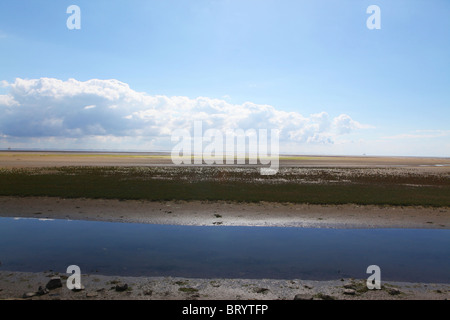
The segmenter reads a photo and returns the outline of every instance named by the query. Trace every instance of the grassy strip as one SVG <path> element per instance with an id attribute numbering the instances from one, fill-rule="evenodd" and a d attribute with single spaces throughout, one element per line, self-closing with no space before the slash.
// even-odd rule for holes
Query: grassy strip
<path id="1" fill-rule="evenodd" d="M 380 178 L 375 182 L 370 179 L 366 181 L 360 177 L 357 183 L 300 183 L 288 180 L 283 182 L 271 183 L 270 176 L 261 182 L 256 183 L 252 174 L 242 180 L 222 178 L 230 173 L 215 170 L 213 174 L 206 172 L 206 176 L 196 174 L 189 168 L 176 171 L 163 171 L 166 169 L 119 168 L 66 167 L 62 168 L 23 170 L 0 170 L 0 195 L 11 196 L 50 196 L 72 198 L 141 199 L 156 201 L 175 200 L 218 200 L 248 202 L 264 201 L 321 204 L 341 204 L 352 203 L 366 205 L 401 205 L 450 206 L 450 185 L 442 180 L 439 184 L 416 187 L 395 183 L 396 179 L 387 176 L 385 182 Z M 330 175 L 330 179 L 336 178 Z"/>

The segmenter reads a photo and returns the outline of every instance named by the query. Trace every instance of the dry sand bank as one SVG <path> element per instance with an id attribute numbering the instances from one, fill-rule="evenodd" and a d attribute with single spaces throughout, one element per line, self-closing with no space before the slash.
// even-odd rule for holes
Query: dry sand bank
<path id="1" fill-rule="evenodd" d="M 94 275 L 82 275 L 81 282 L 85 289 L 78 292 L 71 292 L 65 285 L 65 276 L 61 275 L 62 287 L 54 289 L 43 295 L 31 296 L 41 287 L 45 288 L 51 277 L 57 275 L 53 272 L 31 273 L 0 271 L 0 299 L 22 299 L 25 293 L 31 293 L 28 299 L 37 300 L 144 300 L 293 300 L 296 295 L 301 295 L 302 299 L 373 300 L 442 300 L 450 298 L 450 284 L 432 284 L 397 282 L 382 282 L 382 290 L 368 290 L 365 284 L 366 280 L 344 279 L 329 281 L 311 281 L 295 279 L 289 280 L 257 279 L 195 279 L 168 277 L 125 277 Z M 115 291 L 115 286 L 127 284 L 128 288 L 122 292 Z"/>
<path id="2" fill-rule="evenodd" d="M 239 203 L 219 201 L 215 202 L 185 201 L 154 202 L 142 200 L 128 200 L 124 201 L 100 199 L 67 199 L 47 197 L 4 197 L 0 198 L 0 216 L 7 217 L 19 217 L 82 220 L 140 223 L 184 225 L 251 226 L 263 226 L 333 228 L 427 228 L 450 229 L 450 208 L 381 206 L 337 205 L 316 205 L 283 203 Z"/>

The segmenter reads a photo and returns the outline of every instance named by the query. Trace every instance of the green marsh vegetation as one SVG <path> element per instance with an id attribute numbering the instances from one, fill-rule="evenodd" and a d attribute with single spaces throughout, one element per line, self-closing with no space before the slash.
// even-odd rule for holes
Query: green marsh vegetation
<path id="1" fill-rule="evenodd" d="M 46 196 L 68 198 L 91 198 L 148 200 L 155 201 L 182 200 L 256 202 L 263 201 L 320 204 L 344 204 L 351 203 L 365 205 L 397 205 L 450 206 L 450 175 L 425 173 L 419 171 L 397 168 L 280 168 L 279 173 L 272 176 L 261 176 L 257 167 L 104 167 L 87 167 L 70 167 L 7 169 L 0 169 L 0 196 Z"/>

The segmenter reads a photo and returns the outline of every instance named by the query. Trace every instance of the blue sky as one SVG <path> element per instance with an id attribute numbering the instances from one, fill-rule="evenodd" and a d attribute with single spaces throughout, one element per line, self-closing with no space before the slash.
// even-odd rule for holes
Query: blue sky
<path id="1" fill-rule="evenodd" d="M 4 82 L 0 90 L 0 109 L 7 108 L 0 115 L 0 147 L 75 148 L 128 149 L 169 149 L 167 134 L 178 121 L 177 117 L 195 120 L 195 115 L 205 111 L 199 106 L 189 110 L 185 104 L 199 104 L 198 97 L 208 97 L 207 103 L 213 104 L 210 114 L 231 119 L 234 111 L 218 112 L 219 99 L 245 113 L 247 103 L 274 108 L 265 115 L 285 124 L 291 117 L 300 119 L 286 125 L 282 151 L 298 153 L 430 156 L 450 156 L 450 2 L 445 0 L 375 1 L 285 1 L 247 0 L 97 1 L 46 1 L 2 0 L 0 4 L 0 81 Z M 46 84 L 49 92 L 60 86 L 82 88 L 73 107 L 78 113 L 60 111 L 56 105 L 60 99 L 70 100 L 73 94 L 45 99 L 34 88 L 43 86 L 41 82 L 18 84 L 16 78 L 25 80 L 54 79 Z M 92 79 L 116 80 L 130 87 L 116 102 L 105 96 L 104 90 L 116 90 L 111 83 L 101 83 L 101 93 L 94 97 L 87 87 L 93 86 Z M 370 30 L 366 27 L 367 7 L 374 4 L 381 8 L 381 30 Z M 67 7 L 74 4 L 81 8 L 81 30 L 67 30 Z M 148 98 L 156 96 L 168 97 L 164 103 L 148 101 L 143 106 L 133 99 L 134 109 L 123 106 L 138 93 Z M 261 111 L 250 113 L 249 119 L 236 121 L 255 128 L 261 125 Z M 108 108 L 125 110 L 107 123 L 103 123 Z M 129 124 L 117 125 L 124 117 L 130 120 L 131 114 L 135 114 L 137 130 L 132 131 Z M 144 110 L 155 110 L 174 116 L 160 121 Z M 90 128 L 85 127 L 86 116 L 80 113 L 98 110 L 89 118 Z M 319 121 L 315 115 L 326 112 L 327 117 Z M 342 114 L 350 118 L 342 128 Z M 66 83 L 73 78 L 80 83 Z M 263 124 L 273 123 L 264 117 Z M 187 97 L 180 100 L 170 97 Z"/>

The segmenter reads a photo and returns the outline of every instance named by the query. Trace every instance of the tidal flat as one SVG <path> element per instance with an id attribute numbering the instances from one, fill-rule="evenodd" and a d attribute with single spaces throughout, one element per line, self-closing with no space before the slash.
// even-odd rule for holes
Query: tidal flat
<path id="1" fill-rule="evenodd" d="M 0 217 L 120 222 L 125 223 L 220 227 L 227 226 L 355 229 L 450 229 L 450 158 L 285 156 L 280 158 L 281 168 L 276 176 L 260 176 L 258 166 L 172 166 L 167 154 L 20 152 L 1 152 L 0 157 Z M 5 299 L 23 298 L 25 293 L 29 293 L 26 299 L 265 299 L 327 299 L 448 299 L 449 289 L 447 283 L 403 282 L 386 282 L 382 290 L 366 290 L 363 284 L 365 280 L 345 277 L 321 281 L 301 279 L 256 279 L 184 277 L 131 277 L 95 274 L 84 275 L 86 289 L 75 293 L 64 287 L 44 295 L 34 295 L 50 276 L 60 275 L 64 283 L 64 270 L 31 272 L 0 270 L 0 298 Z M 111 283 L 128 283 L 128 290 L 118 293 Z"/>

